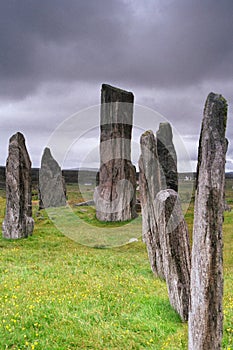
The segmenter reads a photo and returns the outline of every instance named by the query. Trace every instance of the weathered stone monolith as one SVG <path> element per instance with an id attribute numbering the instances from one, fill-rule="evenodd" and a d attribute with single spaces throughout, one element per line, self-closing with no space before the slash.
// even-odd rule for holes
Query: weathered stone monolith
<path id="1" fill-rule="evenodd" d="M 161 175 L 164 177 L 165 185 L 162 189 L 172 189 L 178 192 L 178 182 L 177 161 L 177 157 L 175 149 L 173 142 L 173 135 L 171 126 L 168 122 L 164 122 L 159 124 L 159 129 L 156 134 L 157 144 L 157 149 L 158 157 L 161 168 Z"/>
<path id="2" fill-rule="evenodd" d="M 223 320 L 222 300 L 223 294 L 223 261 L 222 250 L 223 246 L 222 237 L 222 229 L 224 205 L 225 158 L 227 146 L 225 134 L 227 115 L 227 102 L 221 95 L 210 93 L 206 101 L 203 118 L 199 146 L 197 177 L 197 185 L 195 197 L 192 258 L 191 281 L 191 304 L 189 316 L 189 350 L 219 350 L 221 347 Z"/>
<path id="3" fill-rule="evenodd" d="M 41 167 L 39 171 L 39 209 L 47 208 L 52 207 L 60 207 L 66 205 L 66 191 L 64 179 L 62 176 L 62 172 L 60 167 L 56 160 L 53 157 L 49 148 L 45 148 L 42 158 L 41 163 Z"/>
<path id="4" fill-rule="evenodd" d="M 135 206 L 136 200 L 136 171 L 131 162 L 131 140 L 133 113 L 133 107 L 134 97 L 132 93 L 104 84 L 103 83 L 101 94 L 101 124 L 100 129 L 101 133 L 100 140 L 100 168 L 98 182 L 99 183 L 95 191 L 94 198 L 96 206 L 96 216 L 101 221 L 125 221 L 137 217 Z"/>
<path id="5" fill-rule="evenodd" d="M 160 191 L 162 186 L 160 177 L 161 173 L 158 159 L 156 139 L 152 131 L 146 131 L 141 137 L 140 141 L 141 149 L 141 155 L 139 161 L 139 185 L 142 216 L 142 234 L 143 240 L 146 244 L 149 259 L 152 271 L 157 276 L 164 278 L 163 264 L 162 259 L 162 250 L 161 250 L 159 233 L 157 228 L 154 203 L 156 195 Z"/>
<path id="6" fill-rule="evenodd" d="M 164 275 L 166 280 L 170 302 L 171 304 L 178 313 L 183 321 L 187 321 L 188 317 L 190 300 L 190 279 L 191 259 L 189 238 L 187 226 L 182 213 L 181 204 L 177 192 L 171 189 L 163 190 L 158 193 L 155 200 L 155 213 L 159 235 L 162 254 L 163 267 Z"/>
<path id="7" fill-rule="evenodd" d="M 4 221 L 2 226 L 3 230 L 3 237 L 11 239 L 25 238 L 32 234 L 34 226 L 34 221 L 32 217 L 32 204 L 31 181 L 31 162 L 26 148 L 24 136 L 18 132 L 10 138 L 9 147 L 9 152 L 6 165 L 6 212 Z"/>

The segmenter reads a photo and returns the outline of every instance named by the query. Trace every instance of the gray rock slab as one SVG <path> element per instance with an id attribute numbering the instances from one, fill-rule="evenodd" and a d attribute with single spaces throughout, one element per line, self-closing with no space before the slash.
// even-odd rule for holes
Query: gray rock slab
<path id="1" fill-rule="evenodd" d="M 157 149 L 158 157 L 161 169 L 162 177 L 164 177 L 163 182 L 162 189 L 172 189 L 178 192 L 178 182 L 177 161 L 177 157 L 175 148 L 173 142 L 173 134 L 171 125 L 167 122 L 159 124 L 159 129 L 156 134 L 157 142 Z"/>
<path id="2" fill-rule="evenodd" d="M 181 203 L 177 192 L 171 189 L 163 190 L 158 193 L 155 200 L 155 207 L 157 227 L 159 234 L 162 253 L 163 267 L 164 275 L 166 280 L 170 302 L 173 307 L 179 314 L 183 321 L 187 321 L 188 317 L 190 300 L 190 282 L 191 258 L 189 237 L 187 225 L 182 212 Z"/>
<path id="3" fill-rule="evenodd" d="M 194 222 L 193 235 L 192 260 L 191 281 L 191 304 L 189 316 L 189 350 L 201 350 L 209 349 L 214 350 L 221 349 L 221 345 L 223 328 L 223 311 L 222 307 L 223 289 L 223 256 L 222 250 L 223 246 L 222 235 L 222 231 L 224 204 L 225 160 L 227 145 L 225 137 L 225 133 L 227 117 L 227 102 L 221 95 L 210 93 L 207 98 L 205 106 L 199 143 L 197 178 L 197 185 L 195 197 Z"/>
<path id="4" fill-rule="evenodd" d="M 157 276 L 164 279 L 162 253 L 159 234 L 156 221 L 155 206 L 154 206 L 157 193 L 161 190 L 161 182 L 160 175 L 161 175 L 157 151 L 157 145 L 155 137 L 152 131 L 149 130 L 142 134 L 140 141 L 141 151 L 141 155 L 139 161 L 139 186 L 142 217 L 142 236 L 143 240 L 146 244 L 149 259 L 152 271 Z"/>
<path id="5" fill-rule="evenodd" d="M 57 162 L 53 157 L 49 148 L 45 148 L 42 158 L 41 162 L 41 166 L 39 172 L 39 207 L 40 209 L 52 207 L 60 207 L 66 205 L 66 190 L 64 178 L 63 179 L 61 168 Z"/>
<path id="6" fill-rule="evenodd" d="M 6 212 L 2 227 L 3 231 L 3 237 L 11 239 L 25 238 L 33 234 L 32 233 L 34 228 L 34 221 L 32 217 L 32 203 L 31 180 L 31 163 L 29 155 L 27 151 L 23 134 L 18 132 L 10 138 L 9 145 L 9 151 L 6 166 Z"/>
<path id="7" fill-rule="evenodd" d="M 96 217 L 101 221 L 126 221 L 137 217 L 136 208 L 136 171 L 131 161 L 131 140 L 133 113 L 133 107 L 134 97 L 132 93 L 103 83 L 101 93 L 100 148 L 100 167 L 97 184 L 94 195 L 94 199 L 96 206 Z"/>

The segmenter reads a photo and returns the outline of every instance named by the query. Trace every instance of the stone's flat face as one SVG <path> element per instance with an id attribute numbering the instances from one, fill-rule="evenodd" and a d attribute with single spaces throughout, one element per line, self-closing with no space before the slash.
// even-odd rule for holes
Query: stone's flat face
<path id="1" fill-rule="evenodd" d="M 133 111 L 133 105 L 134 97 L 132 93 L 111 86 L 103 83 L 101 93 L 100 144 L 100 170 L 98 176 L 98 181 L 94 196 L 94 200 L 96 205 L 96 216 L 101 221 L 126 221 L 137 217 L 136 208 L 136 171 L 131 162 L 131 142 Z"/>
<path id="2" fill-rule="evenodd" d="M 158 193 L 155 200 L 155 212 L 157 227 L 159 233 L 161 249 L 162 253 L 163 269 L 167 285 L 170 302 L 171 304 L 178 313 L 183 321 L 187 321 L 188 317 L 190 300 L 190 281 L 191 259 L 189 237 L 187 226 L 182 213 L 181 204 L 177 193 L 174 190 L 169 189 L 163 190 Z"/>
<path id="3" fill-rule="evenodd" d="M 222 303 L 223 291 L 222 240 L 222 229 L 224 205 L 225 165 L 225 160 L 227 145 L 225 134 L 227 115 L 227 101 L 220 95 L 210 93 L 207 99 L 205 106 L 199 143 L 197 179 L 197 185 L 195 197 L 192 258 L 191 281 L 191 303 L 189 315 L 189 350 L 204 349 L 210 349 L 217 350 L 221 349 L 223 318 Z"/>
<path id="4" fill-rule="evenodd" d="M 177 161 L 177 157 L 173 142 L 173 135 L 171 125 L 168 123 L 160 123 L 159 128 L 156 134 L 157 142 L 157 149 L 159 161 L 161 168 L 162 175 L 160 176 L 164 178 L 165 185 L 162 189 L 172 189 L 178 192 L 178 182 Z"/>
<path id="5" fill-rule="evenodd" d="M 32 218 L 32 205 L 31 182 L 31 163 L 25 144 L 24 136 L 18 132 L 10 138 L 9 147 L 9 152 L 6 167 L 6 213 L 3 225 L 3 237 L 13 239 L 15 239 L 27 237 L 32 234 L 34 226 L 34 221 Z"/>
<path id="6" fill-rule="evenodd" d="M 62 172 L 60 166 L 52 156 L 49 148 L 45 148 L 42 158 L 41 163 L 41 167 L 39 173 L 39 188 L 40 200 L 39 207 L 40 209 L 52 207 L 58 207 L 66 205 L 66 191 L 64 178 L 62 176 Z"/>
<path id="7" fill-rule="evenodd" d="M 154 203 L 157 193 L 160 191 L 161 187 L 160 169 L 157 152 L 157 147 L 156 140 L 152 131 L 146 131 L 141 137 L 140 141 L 141 149 L 141 155 L 139 161 L 139 185 L 142 216 L 142 233 L 143 241 L 146 243 L 148 255 L 152 271 L 157 276 L 164 278 L 162 255 L 159 232 L 158 232 L 156 220 Z"/>

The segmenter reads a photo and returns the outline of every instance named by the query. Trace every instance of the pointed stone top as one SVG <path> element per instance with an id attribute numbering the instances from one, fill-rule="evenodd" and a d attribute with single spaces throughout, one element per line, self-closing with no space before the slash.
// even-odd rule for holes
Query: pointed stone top
<path id="1" fill-rule="evenodd" d="M 140 141 L 141 145 L 146 145 L 147 147 L 150 142 L 154 142 L 155 141 L 155 137 L 153 132 L 152 130 L 148 130 L 144 132 L 141 136 Z"/>
<path id="2" fill-rule="evenodd" d="M 159 129 L 156 134 L 157 138 L 162 141 L 166 141 L 165 144 L 169 141 L 172 141 L 173 137 L 172 130 L 170 123 L 166 122 L 162 122 L 164 123 L 160 123 L 159 128 Z"/>
<path id="3" fill-rule="evenodd" d="M 155 136 L 152 130 L 147 130 L 141 135 L 140 142 L 142 154 L 143 153 L 147 151 L 152 152 L 151 156 L 152 155 L 156 157 L 157 157 L 157 144 Z M 145 155 L 144 156 L 145 158 Z"/>
<path id="4" fill-rule="evenodd" d="M 47 146 L 44 150 L 43 156 L 50 157 L 52 157 L 51 151 Z"/>
<path id="5" fill-rule="evenodd" d="M 10 143 L 14 141 L 16 141 L 20 143 L 24 143 L 25 142 L 25 138 L 23 134 L 19 132 L 15 133 L 17 134 L 12 135 L 10 139 Z"/>
<path id="6" fill-rule="evenodd" d="M 61 171 L 61 169 L 58 163 L 54 158 L 51 153 L 51 151 L 47 146 L 44 150 L 41 161 L 41 168 L 48 167 L 50 167 L 54 172 Z"/>
<path id="7" fill-rule="evenodd" d="M 225 132 L 227 121 L 227 107 L 228 107 L 226 99 L 221 95 L 210 92 L 206 100 L 204 111 L 204 116 L 203 121 L 202 128 L 207 128 L 206 123 L 211 123 L 213 128 L 215 128 L 219 133 L 221 135 L 225 134 Z M 225 142 L 225 137 L 223 141 Z"/>

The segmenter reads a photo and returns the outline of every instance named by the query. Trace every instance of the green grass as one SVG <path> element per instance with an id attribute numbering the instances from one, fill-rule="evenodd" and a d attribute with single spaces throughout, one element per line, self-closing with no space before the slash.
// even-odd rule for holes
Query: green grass
<path id="1" fill-rule="evenodd" d="M 150 268 L 145 247 L 141 241 L 110 249 L 97 249 L 81 245 L 62 234 L 51 222 L 45 211 L 40 216 L 36 216 L 37 202 L 34 202 L 33 209 L 36 226 L 32 237 L 15 241 L 0 239 L 0 349 L 31 349 L 56 350 L 83 349 L 111 349 L 152 349 L 169 350 L 187 349 L 187 324 L 182 322 L 169 303 L 165 282 L 153 277 Z M 223 349 L 233 349 L 233 253 L 233 212 L 225 213 L 224 230 L 224 261 L 225 279 L 224 302 L 224 330 Z M 74 208 L 75 215 L 82 216 L 81 218 L 87 226 L 95 229 L 96 221 L 92 208 Z M 0 222 L 3 218 L 5 204 L 4 193 L 1 193 L 0 204 Z M 185 215 L 190 228 L 193 219 L 192 206 Z M 69 190 L 73 204 L 77 200 L 71 186 Z M 119 229 L 132 230 L 132 226 L 125 225 L 116 227 Z M 112 231 L 110 224 L 101 228 L 102 223 L 96 230 L 107 228 Z M 227 199 L 231 195 L 230 186 Z M 138 221 L 137 226 L 142 225 Z"/>

